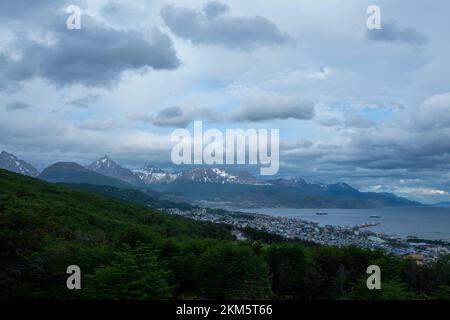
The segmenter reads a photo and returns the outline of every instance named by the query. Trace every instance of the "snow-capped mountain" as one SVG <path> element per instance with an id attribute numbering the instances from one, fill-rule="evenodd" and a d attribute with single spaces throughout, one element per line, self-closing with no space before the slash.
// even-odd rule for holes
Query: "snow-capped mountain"
<path id="1" fill-rule="evenodd" d="M 230 172 L 217 168 L 198 168 L 178 173 L 170 173 L 156 167 L 148 165 L 139 169 L 131 170 L 122 167 L 107 156 L 103 157 L 86 167 L 74 163 L 62 162 L 56 163 L 44 170 L 41 174 L 29 164 L 4 151 L 0 155 L 0 168 L 45 180 L 50 182 L 114 186 L 118 188 L 130 190 L 136 187 L 155 186 L 159 192 L 163 191 L 181 201 L 217 201 L 226 202 L 240 207 L 244 203 L 251 206 L 276 207 L 280 206 L 298 208 L 302 207 L 345 208 L 365 208 L 389 206 L 411 206 L 421 204 L 387 193 L 361 192 L 345 183 L 326 184 L 309 182 L 303 179 L 284 179 L 260 180 L 247 172 Z"/>
<path id="2" fill-rule="evenodd" d="M 140 181 L 139 177 L 130 170 L 122 167 L 106 155 L 105 156 L 93 162 L 93 163 L 86 167 L 87 169 L 106 176 L 130 183 L 139 183 Z"/>
<path id="3" fill-rule="evenodd" d="M 237 172 L 231 173 L 218 168 L 196 168 L 192 170 L 184 172 L 176 179 L 176 182 L 188 182 L 207 183 L 230 184 L 238 184 L 261 185 L 267 185 L 271 184 L 265 181 L 259 180 L 247 172 Z"/>
<path id="4" fill-rule="evenodd" d="M 24 161 L 19 159 L 15 156 L 3 150 L 0 154 L 0 168 L 13 172 L 33 177 L 37 177 L 39 175 L 39 171 L 30 164 Z"/>
<path id="5" fill-rule="evenodd" d="M 161 168 L 150 165 L 146 165 L 141 168 L 137 169 L 133 169 L 132 172 L 145 184 L 163 184 L 170 183 L 174 181 L 179 177 L 179 173 L 171 173 L 163 171 Z"/>

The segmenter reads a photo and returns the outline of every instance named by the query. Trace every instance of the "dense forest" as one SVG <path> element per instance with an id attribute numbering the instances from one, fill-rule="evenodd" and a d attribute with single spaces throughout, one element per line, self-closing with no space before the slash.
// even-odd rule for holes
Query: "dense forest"
<path id="1" fill-rule="evenodd" d="M 153 211 L 147 207 L 64 186 L 52 184 L 0 170 L 0 299 L 450 299 L 450 256 L 430 266 L 419 266 L 413 261 L 399 257 L 390 256 L 378 251 L 367 251 L 352 247 L 338 248 L 291 241 L 256 230 L 243 230 L 249 240 L 235 241 L 229 226 L 198 222 Z M 372 264 L 380 265 L 382 272 L 382 289 L 370 291 L 366 286 L 366 267 Z M 79 265 L 82 272 L 82 290 L 68 290 L 66 286 L 66 268 L 70 265 Z"/>

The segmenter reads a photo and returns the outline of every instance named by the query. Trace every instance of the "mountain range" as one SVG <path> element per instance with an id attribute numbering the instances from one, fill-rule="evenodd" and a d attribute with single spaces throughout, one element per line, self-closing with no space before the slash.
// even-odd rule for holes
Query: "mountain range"
<path id="1" fill-rule="evenodd" d="M 422 204 L 388 193 L 362 192 L 345 183 L 325 184 L 309 182 L 303 179 L 283 179 L 279 178 L 270 180 L 258 179 L 246 171 L 230 172 L 217 168 L 195 168 L 191 170 L 176 172 L 169 172 L 151 165 L 146 165 L 137 169 L 128 169 L 121 166 L 106 155 L 85 167 L 73 162 L 58 162 L 48 167 L 40 173 L 31 165 L 6 152 L 2 152 L 0 156 L 0 168 L 54 183 L 81 184 L 108 186 L 125 189 L 152 190 L 158 192 L 160 198 L 193 203 L 201 201 L 212 202 L 235 207 L 295 207 L 332 208 L 364 208 L 390 206 L 413 206 Z"/>

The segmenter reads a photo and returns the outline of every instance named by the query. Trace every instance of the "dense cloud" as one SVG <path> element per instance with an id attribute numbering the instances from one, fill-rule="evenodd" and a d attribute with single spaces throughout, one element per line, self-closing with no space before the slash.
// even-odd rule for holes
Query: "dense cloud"
<path id="1" fill-rule="evenodd" d="M 242 97 L 241 105 L 228 112 L 220 112 L 212 110 L 197 108 L 174 106 L 165 108 L 153 116 L 134 116 L 130 119 L 149 122 L 158 127 L 185 127 L 194 120 L 204 120 L 209 122 L 218 123 L 236 122 L 240 123 L 245 122 L 254 122 L 271 121 L 279 119 L 286 119 L 309 120 L 314 116 L 314 107 L 313 103 L 303 101 L 297 98 L 266 92 L 259 92 L 256 94 L 248 94 Z"/>
<path id="2" fill-rule="evenodd" d="M 18 26 L 18 31 L 11 31 L 14 39 L 10 45 L 9 50 L 0 51 L 0 88 L 3 81 L 18 82 L 34 78 L 42 78 L 59 87 L 68 85 L 79 84 L 90 86 L 108 87 L 117 82 L 124 71 L 136 71 L 143 72 L 149 69 L 162 70 L 174 70 L 181 64 L 169 37 L 156 28 L 149 30 L 120 30 L 109 27 L 87 14 L 81 14 L 81 30 L 69 30 L 64 23 L 68 15 L 55 9 L 61 6 L 39 6 L 39 13 L 29 19 L 22 25 Z M 20 1 L 12 5 L 6 6 L 2 5 L 4 10 L 14 12 L 22 7 L 28 12 L 34 5 L 30 8 L 27 3 Z M 9 19 L 13 18 L 12 24 L 20 20 L 14 20 L 14 14 Z"/>
<path id="3" fill-rule="evenodd" d="M 13 111 L 27 109 L 31 107 L 29 104 L 22 102 L 11 102 L 13 103 L 8 103 L 6 106 L 6 110 L 9 111 Z"/>
<path id="4" fill-rule="evenodd" d="M 402 109 L 389 121 L 374 123 L 370 126 L 332 127 L 339 139 L 317 143 L 307 148 L 292 148 L 285 152 L 291 161 L 305 159 L 320 165 L 322 169 L 327 167 L 344 171 L 367 170 L 366 175 L 384 177 L 394 171 L 398 177 L 404 179 L 419 178 L 427 181 L 429 175 L 433 175 L 435 186 L 440 183 L 440 187 L 449 190 L 450 186 L 448 182 L 450 169 L 450 140 L 446 137 L 450 137 L 450 93 L 429 97 L 419 106 Z M 341 122 L 337 121 L 333 124 L 339 126 Z"/>
<path id="5" fill-rule="evenodd" d="M 437 129 L 450 128 L 450 92 L 448 93 L 439 95 L 435 95 L 426 100 L 418 109 L 414 111 L 413 117 L 413 124 L 418 128 L 424 130 Z"/>
<path id="6" fill-rule="evenodd" d="M 23 0 L 19 0 L 9 1 L 5 0 L 0 2 L 0 16 L 4 22 L 6 20 L 9 22 L 15 20 L 19 18 L 28 18 L 33 19 L 34 22 L 42 16 L 42 23 L 47 18 L 49 14 L 55 14 L 62 6 L 67 5 L 71 1 L 67 0 L 47 0 L 43 1 Z M 84 4 L 84 0 L 80 1 Z M 21 22 L 24 23 L 23 19 Z M 77 3 L 80 5 L 80 2 Z"/>
<path id="7" fill-rule="evenodd" d="M 169 38 L 156 29 L 145 35 L 136 31 L 121 31 L 104 28 L 93 21 L 89 22 L 85 18 L 83 28 L 79 30 L 70 30 L 62 28 L 57 29 L 56 42 L 52 44 L 46 44 L 38 42 L 30 38 L 22 38 L 17 45 L 22 55 L 21 59 L 17 60 L 4 56 L 0 58 L 0 62 L 4 67 L 1 71 L 6 78 L 15 81 L 25 80 L 34 77 L 38 77 L 46 79 L 58 86 L 63 86 L 77 83 L 89 86 L 108 86 L 115 83 L 124 71 L 131 70 L 141 70 L 146 68 L 161 69 L 176 69 L 180 63 Z"/>
<path id="8" fill-rule="evenodd" d="M 382 28 L 380 29 L 367 30 L 366 36 L 369 40 L 390 42 L 410 45 L 413 46 L 422 46 L 428 43 L 429 40 L 427 36 L 421 33 L 413 28 L 402 28 L 395 22 L 382 23 Z"/>
<path id="9" fill-rule="evenodd" d="M 124 126 L 121 123 L 113 120 L 104 120 L 100 121 L 96 120 L 89 120 L 78 124 L 75 126 L 77 129 L 95 131 L 108 131 L 110 130 L 122 128 Z"/>
<path id="10" fill-rule="evenodd" d="M 67 102 L 66 104 L 69 105 L 79 108 L 81 108 L 88 109 L 100 99 L 100 95 L 98 94 L 90 94 L 84 97 L 75 99 Z"/>
<path id="11" fill-rule="evenodd" d="M 184 111 L 178 106 L 174 106 L 163 109 L 155 116 L 151 118 L 151 122 L 156 126 L 165 127 L 184 127 L 188 125 L 192 120 L 193 115 L 192 112 L 188 112 Z"/>
<path id="12" fill-rule="evenodd" d="M 251 91 L 244 94 L 241 99 L 241 104 L 237 109 L 232 110 L 228 118 L 232 121 L 237 122 L 251 122 L 272 120 L 279 119 L 289 119 L 308 120 L 314 117 L 314 104 L 311 102 L 307 102 L 297 98 L 296 97 L 286 96 L 270 92 L 258 91 Z"/>
<path id="13" fill-rule="evenodd" d="M 229 10 L 229 7 L 226 5 L 225 4 L 213 1 L 211 1 L 206 4 L 203 11 L 205 11 L 204 12 L 208 18 L 213 18 L 220 14 L 225 12 Z"/>
<path id="14" fill-rule="evenodd" d="M 215 2 L 210 2 L 204 7 L 202 11 L 197 11 L 183 7 L 166 6 L 161 10 L 161 15 L 166 24 L 175 35 L 185 40 L 189 40 L 194 44 L 208 44 L 221 45 L 233 49 L 237 49 L 250 50 L 260 46 L 271 45 L 283 45 L 289 42 L 289 38 L 286 34 L 282 33 L 274 23 L 267 19 L 261 16 L 251 17 L 234 17 L 226 14 L 229 8 L 226 5 Z"/>

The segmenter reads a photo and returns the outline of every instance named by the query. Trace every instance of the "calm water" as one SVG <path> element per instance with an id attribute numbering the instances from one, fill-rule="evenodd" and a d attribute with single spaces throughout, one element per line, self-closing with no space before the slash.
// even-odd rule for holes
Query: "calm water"
<path id="1" fill-rule="evenodd" d="M 450 241 L 450 207 L 391 207 L 380 209 L 298 209 L 276 208 L 240 209 L 240 211 L 247 212 L 253 212 L 276 216 L 297 217 L 304 220 L 317 222 L 323 225 L 351 226 L 368 222 L 378 222 L 381 224 L 367 229 L 378 233 L 379 232 L 390 235 L 395 235 L 405 237 L 409 235 L 431 240 L 443 240 Z M 325 212 L 329 214 L 325 216 L 315 215 L 318 212 Z M 381 218 L 371 218 L 370 215 L 377 215 Z"/>

